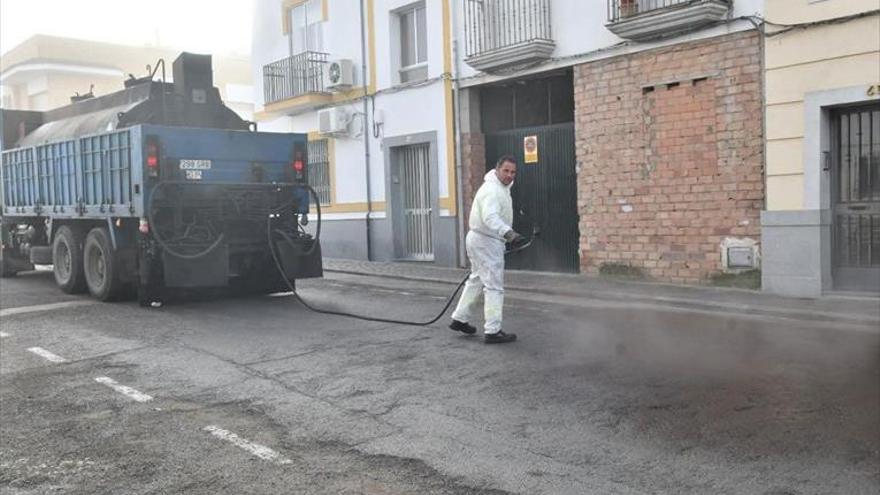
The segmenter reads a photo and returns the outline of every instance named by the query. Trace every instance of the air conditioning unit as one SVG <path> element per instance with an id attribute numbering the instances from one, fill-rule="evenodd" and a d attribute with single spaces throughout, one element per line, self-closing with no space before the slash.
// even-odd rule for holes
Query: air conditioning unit
<path id="1" fill-rule="evenodd" d="M 348 59 L 331 60 L 325 67 L 324 74 L 324 86 L 326 90 L 335 91 L 343 91 L 351 89 L 354 84 L 354 68 L 352 60 Z"/>
<path id="2" fill-rule="evenodd" d="M 319 131 L 322 134 L 333 135 L 346 134 L 349 121 L 349 117 L 348 113 L 344 108 L 338 107 L 324 109 L 318 111 Z"/>

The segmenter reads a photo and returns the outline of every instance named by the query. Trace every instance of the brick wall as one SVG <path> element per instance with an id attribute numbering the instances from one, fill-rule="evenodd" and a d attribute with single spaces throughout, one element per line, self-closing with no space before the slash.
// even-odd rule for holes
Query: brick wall
<path id="1" fill-rule="evenodd" d="M 461 137 L 463 174 L 462 175 L 464 212 L 465 226 L 466 228 L 470 211 L 473 200 L 478 188 L 482 185 L 484 176 L 486 171 L 485 150 L 485 139 L 483 133 L 463 133 Z"/>
<path id="2" fill-rule="evenodd" d="M 577 160 L 582 164 L 578 179 L 578 209 L 580 217 L 580 256 L 582 273 L 596 273 L 604 262 L 638 267 L 650 278 L 678 282 L 700 282 L 721 269 L 720 244 L 725 237 L 760 238 L 760 215 L 764 202 L 760 51 L 756 33 L 747 32 L 579 65 L 574 73 Z"/>

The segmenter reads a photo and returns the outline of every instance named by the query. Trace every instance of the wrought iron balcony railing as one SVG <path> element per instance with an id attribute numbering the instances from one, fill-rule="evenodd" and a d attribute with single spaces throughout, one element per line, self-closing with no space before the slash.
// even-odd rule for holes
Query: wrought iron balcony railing
<path id="1" fill-rule="evenodd" d="M 328 54 L 319 52 L 308 51 L 273 62 L 263 67 L 263 86 L 265 103 L 272 103 L 312 93 L 324 93 L 323 78 L 324 65 L 328 62 Z"/>
<path id="2" fill-rule="evenodd" d="M 624 38 L 642 40 L 670 35 L 696 29 L 721 20 L 726 16 L 731 6 L 732 0 L 608 0 L 608 29 Z"/>
<path id="3" fill-rule="evenodd" d="M 555 45 L 552 38 L 549 0 L 464 0 L 466 63 L 480 69 L 495 68 L 549 58 Z"/>
<path id="4" fill-rule="evenodd" d="M 614 22 L 629 17 L 640 14 L 667 8 L 702 2 L 704 0 L 609 0 L 608 6 L 609 8 L 609 21 Z M 729 0 L 721 0 L 725 3 L 729 3 Z"/>

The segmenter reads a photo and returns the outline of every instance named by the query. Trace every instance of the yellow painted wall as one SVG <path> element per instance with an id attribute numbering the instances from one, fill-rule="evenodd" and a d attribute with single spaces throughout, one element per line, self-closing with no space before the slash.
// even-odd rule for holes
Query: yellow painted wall
<path id="1" fill-rule="evenodd" d="M 822 1 L 812 0 L 766 0 L 765 5 L 766 18 L 774 22 L 790 24 L 815 21 L 866 12 L 880 8 L 876 0 L 826 0 Z"/>
<path id="2" fill-rule="evenodd" d="M 809 27 L 766 38 L 765 47 L 767 168 L 767 210 L 796 210 L 804 208 L 804 173 L 803 138 L 805 129 L 803 101 L 806 93 L 863 85 L 867 91 L 868 86 L 880 83 L 880 15 L 871 16 L 842 23 Z M 811 3 L 807 0 L 774 0 L 767 2 L 767 19 L 776 23 L 789 24 L 818 21 L 876 10 L 880 5 L 876 0 L 829 0 Z"/>

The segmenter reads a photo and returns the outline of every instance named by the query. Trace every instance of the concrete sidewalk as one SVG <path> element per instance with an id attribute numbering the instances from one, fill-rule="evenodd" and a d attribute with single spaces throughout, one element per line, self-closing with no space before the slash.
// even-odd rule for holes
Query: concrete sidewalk
<path id="1" fill-rule="evenodd" d="M 862 295 L 830 295 L 817 299 L 789 298 L 750 290 L 701 286 L 692 286 L 618 280 L 579 275 L 508 270 L 505 274 L 506 289 L 564 296 L 617 301 L 633 300 L 682 308 L 754 314 L 817 321 L 863 325 L 880 329 L 880 296 Z M 324 270 L 330 272 L 455 285 L 468 273 L 463 269 L 439 267 L 425 263 L 411 262 L 370 262 L 354 260 L 324 259 Z"/>

